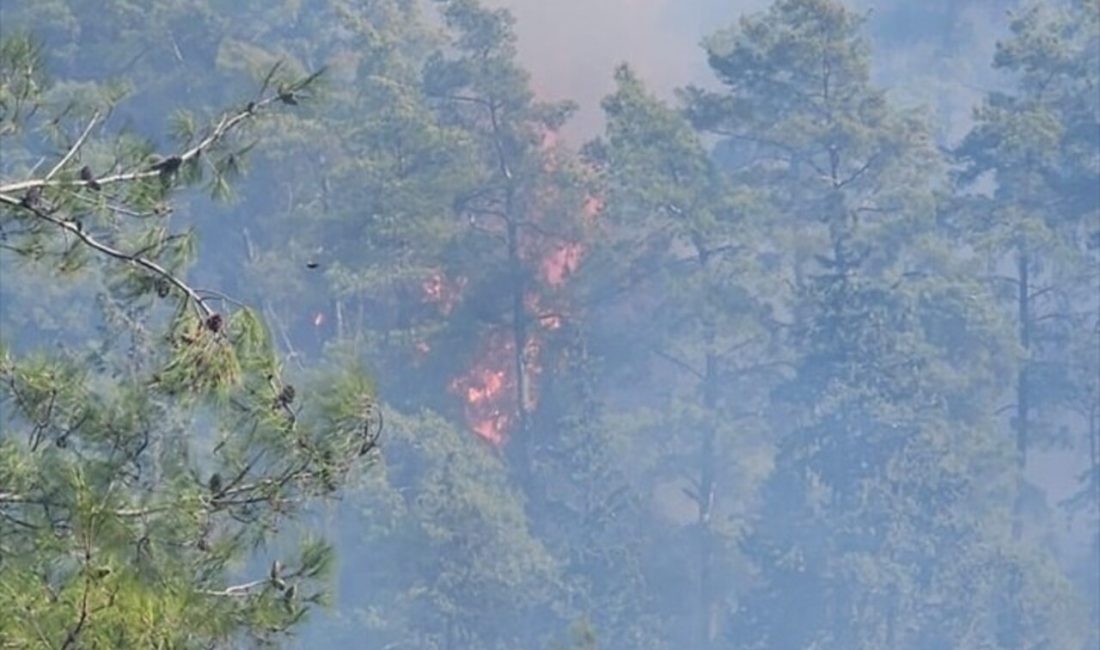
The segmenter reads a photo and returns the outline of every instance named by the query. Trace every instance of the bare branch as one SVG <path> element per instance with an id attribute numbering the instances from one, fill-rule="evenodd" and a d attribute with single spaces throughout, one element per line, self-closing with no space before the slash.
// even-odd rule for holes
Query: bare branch
<path id="1" fill-rule="evenodd" d="M 869 158 L 865 163 L 845 179 L 837 182 L 834 185 L 834 189 L 840 189 L 854 182 L 867 171 L 869 170 L 879 157 L 879 153 L 876 153 Z"/>
<path id="2" fill-rule="evenodd" d="M 701 380 L 705 379 L 704 375 L 686 362 L 663 351 L 656 347 L 653 347 L 652 350 L 655 354 Z"/>
<path id="3" fill-rule="evenodd" d="M 262 579 L 258 579 L 237 585 L 230 586 L 220 590 L 200 590 L 201 594 L 210 596 L 227 597 L 245 597 L 253 594 L 259 589 L 270 586 L 282 590 L 286 588 L 285 580 L 292 580 L 303 575 L 303 568 L 287 573 L 280 573 L 277 569 L 280 565 L 277 561 L 271 575 Z"/>
<path id="4" fill-rule="evenodd" d="M 99 111 L 96 111 L 88 124 L 78 138 L 58 163 L 48 172 L 44 178 L 45 181 L 49 181 L 67 164 L 83 145 L 96 123 L 98 122 L 100 115 Z"/>
<path id="5" fill-rule="evenodd" d="M 23 495 L 10 492 L 0 492 L 0 503 L 34 503 L 35 501 Z"/>
<path id="6" fill-rule="evenodd" d="M 257 589 L 271 584 L 270 579 L 265 578 L 238 585 L 231 586 L 221 590 L 203 590 L 199 592 L 203 595 L 225 597 L 246 597 L 252 594 Z"/>

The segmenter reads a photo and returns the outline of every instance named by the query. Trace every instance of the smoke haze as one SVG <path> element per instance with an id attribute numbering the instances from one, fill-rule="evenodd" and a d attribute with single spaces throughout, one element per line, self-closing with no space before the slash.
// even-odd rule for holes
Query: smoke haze
<path id="1" fill-rule="evenodd" d="M 656 93 L 670 99 L 675 88 L 688 84 L 705 85 L 714 84 L 701 43 L 705 37 L 736 22 L 740 16 L 767 8 L 764 0 L 642 0 L 491 0 L 491 5 L 508 9 L 516 17 L 519 55 L 532 75 L 535 87 L 547 100 L 570 99 L 580 104 L 578 114 L 565 130 L 577 142 L 595 135 L 602 126 L 600 100 L 612 89 L 612 71 L 620 62 L 628 62 Z M 866 12 L 876 47 L 876 77 L 903 101 L 928 105 L 940 115 L 940 139 L 954 142 L 969 128 L 971 111 L 990 82 L 990 63 L 996 41 L 1006 30 L 1007 10 L 1016 4 L 1010 0 L 990 0 L 976 3 L 922 2 L 860 0 L 851 4 Z"/>

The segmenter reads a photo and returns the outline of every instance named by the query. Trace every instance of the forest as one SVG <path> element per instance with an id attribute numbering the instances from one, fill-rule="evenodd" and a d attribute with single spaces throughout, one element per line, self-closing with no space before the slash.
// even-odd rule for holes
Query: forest
<path id="1" fill-rule="evenodd" d="M 0 5 L 0 650 L 292 648 L 406 650 L 1089 650 L 1100 646 L 1100 4 L 1095 0 L 474 0 L 1 0 Z"/>

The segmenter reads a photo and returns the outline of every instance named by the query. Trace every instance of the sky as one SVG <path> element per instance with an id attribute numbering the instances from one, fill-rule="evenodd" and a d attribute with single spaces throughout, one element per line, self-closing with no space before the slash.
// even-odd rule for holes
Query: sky
<path id="1" fill-rule="evenodd" d="M 735 22 L 739 16 L 767 8 L 768 0 L 488 0 L 488 4 L 509 9 L 517 19 L 518 47 L 523 62 L 531 72 L 536 89 L 548 100 L 571 99 L 579 103 L 580 111 L 565 132 L 573 140 L 584 140 L 598 133 L 601 125 L 600 99 L 611 90 L 613 69 L 627 60 L 658 95 L 671 99 L 674 89 L 687 84 L 713 84 L 701 45 L 703 38 Z M 1016 3 L 1011 0 L 974 0 L 965 3 L 949 0 L 853 0 L 849 5 L 867 12 L 870 31 L 880 46 L 876 48 L 876 80 L 891 88 L 903 100 L 931 105 L 945 125 L 941 135 L 945 142 L 955 142 L 969 127 L 972 106 L 997 80 L 989 66 L 997 39 L 1007 34 L 1007 10 Z M 943 16 L 944 25 L 929 19 Z M 915 30 L 912 25 L 924 25 L 924 31 Z"/>
<path id="2" fill-rule="evenodd" d="M 601 125 L 599 100 L 611 90 L 613 69 L 627 60 L 661 96 L 671 96 L 673 88 L 690 83 L 705 83 L 709 78 L 704 52 L 699 45 L 703 37 L 730 23 L 743 12 L 760 9 L 768 4 L 761 0 L 490 0 L 488 4 L 508 8 L 516 18 L 520 55 L 531 73 L 537 90 L 548 99 L 571 99 L 579 103 L 580 111 L 570 129 L 570 135 L 587 137 L 595 134 Z"/>

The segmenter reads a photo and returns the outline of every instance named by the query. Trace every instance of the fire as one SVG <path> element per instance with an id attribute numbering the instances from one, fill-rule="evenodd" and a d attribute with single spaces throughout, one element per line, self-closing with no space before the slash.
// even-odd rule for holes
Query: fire
<path id="1" fill-rule="evenodd" d="M 504 384 L 504 373 L 501 371 L 490 371 L 484 374 L 481 388 L 472 386 L 467 388 L 467 399 L 470 404 L 475 405 L 485 402 L 497 395 Z"/>
<path id="2" fill-rule="evenodd" d="M 518 409 L 515 397 L 516 391 L 512 359 L 512 345 L 505 331 L 501 330 L 490 335 L 477 364 L 467 372 L 451 381 L 450 391 L 463 397 L 466 419 L 471 429 L 486 441 L 498 446 L 503 445 L 506 440 L 508 431 L 518 415 Z"/>
<path id="3" fill-rule="evenodd" d="M 563 317 L 560 313 L 546 310 L 542 305 L 542 301 L 540 295 L 535 292 L 529 292 L 525 297 L 524 303 L 526 308 L 534 321 L 540 326 L 548 330 L 555 330 L 560 328 L 563 323 Z"/>
<path id="4" fill-rule="evenodd" d="M 544 253 L 539 261 L 539 266 L 543 280 L 552 287 L 559 288 L 564 285 L 569 276 L 577 271 L 587 251 L 583 243 L 576 241 L 568 241 L 554 243 L 549 251 Z M 593 223 L 604 208 L 604 200 L 597 195 L 587 194 L 580 209 L 580 216 L 589 226 Z"/>
<path id="5" fill-rule="evenodd" d="M 495 446 L 503 446 L 505 439 L 504 431 L 509 427 L 509 422 L 508 417 L 495 410 L 488 414 L 488 418 L 475 422 L 472 426 L 473 431 L 481 437 Z"/>
<path id="6" fill-rule="evenodd" d="M 585 251 L 583 244 L 570 242 L 557 245 L 554 249 L 541 260 L 540 265 L 543 278 L 550 286 L 557 288 L 562 286 L 569 275 L 576 271 L 579 266 Z"/>
<path id="7" fill-rule="evenodd" d="M 602 197 L 590 194 L 585 199 L 582 209 L 582 215 L 590 222 L 594 220 L 604 209 L 605 203 Z"/>
<path id="8" fill-rule="evenodd" d="M 440 271 L 435 271 L 421 283 L 421 289 L 423 293 L 423 301 L 429 303 L 438 305 L 443 315 L 448 315 L 459 302 L 467 282 L 466 278 L 461 276 L 452 282 Z"/>
<path id="9" fill-rule="evenodd" d="M 519 246 L 522 263 L 531 271 L 535 279 L 526 289 L 523 302 L 524 313 L 512 316 L 526 319 L 532 326 L 527 329 L 523 349 L 517 352 L 513 329 L 502 326 L 483 335 L 472 366 L 449 382 L 449 391 L 461 401 L 467 425 L 476 435 L 496 446 L 505 445 L 511 430 L 520 422 L 521 413 L 534 411 L 539 401 L 538 385 L 546 353 L 544 342 L 549 333 L 561 328 L 569 311 L 564 295 L 560 291 L 579 268 L 588 251 L 583 235 L 574 230 L 570 235 L 547 234 L 580 226 L 581 232 L 589 230 L 604 209 L 603 197 L 593 193 L 576 198 L 560 191 L 554 183 L 535 188 L 526 217 L 540 226 L 522 230 Z M 466 279 L 449 280 L 440 270 L 430 275 L 421 285 L 424 302 L 435 304 L 445 316 L 462 300 Z M 542 128 L 537 135 L 542 152 L 541 163 L 548 176 L 563 168 L 567 158 L 557 131 Z M 467 214 L 472 227 L 479 227 L 478 214 Z M 520 367 L 524 375 L 521 383 L 516 375 Z M 563 201 L 573 204 L 563 210 Z M 564 218 L 565 224 L 551 223 Z"/>
<path id="10" fill-rule="evenodd" d="M 481 437 L 492 444 L 499 446 L 506 442 L 509 431 L 519 418 L 519 401 L 514 352 L 515 346 L 509 329 L 498 329 L 488 336 L 474 366 L 464 374 L 452 380 L 449 386 L 450 391 L 463 399 L 466 420 L 470 428 Z M 527 412 L 536 408 L 538 401 L 536 381 L 542 370 L 540 359 L 542 345 L 538 338 L 533 336 L 527 340 L 522 354 L 526 389 L 522 405 Z"/>

